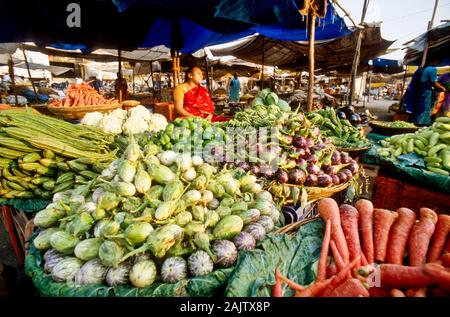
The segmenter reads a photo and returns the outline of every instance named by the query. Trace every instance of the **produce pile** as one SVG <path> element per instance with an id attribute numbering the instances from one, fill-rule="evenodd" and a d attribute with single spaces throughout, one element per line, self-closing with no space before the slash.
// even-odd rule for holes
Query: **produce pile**
<path id="1" fill-rule="evenodd" d="M 366 112 L 356 112 L 354 107 L 352 106 L 343 106 L 345 107 L 338 108 L 336 111 L 338 118 L 343 119 L 348 119 L 351 124 L 355 126 L 363 125 L 367 125 L 370 120 L 373 117 L 367 109 Z"/>
<path id="2" fill-rule="evenodd" d="M 168 123 L 166 118 L 160 114 L 153 114 L 143 106 L 137 106 L 129 110 L 117 109 L 107 114 L 96 112 L 87 113 L 81 121 L 81 124 L 97 127 L 101 129 L 105 133 L 114 135 L 123 133 L 128 134 L 135 134 L 147 132 L 156 133 L 165 129 Z"/>
<path id="3" fill-rule="evenodd" d="M 79 126 L 39 114 L 9 110 L 0 112 L 0 197 L 8 199 L 17 198 L 27 199 L 35 197 L 50 199 L 54 193 L 72 188 L 76 185 L 86 183 L 90 180 L 96 178 L 109 163 L 114 159 L 115 151 L 109 150 L 113 140 L 98 129 L 85 126 Z"/>
<path id="4" fill-rule="evenodd" d="M 356 148 L 370 146 L 363 132 L 362 128 L 353 126 L 351 122 L 343 116 L 338 116 L 334 108 L 328 107 L 327 108 L 308 113 L 307 116 L 311 123 L 319 127 L 323 136 L 328 137 L 332 140 L 332 143 L 341 148 Z"/>
<path id="5" fill-rule="evenodd" d="M 94 88 L 87 83 L 83 83 L 81 84 L 74 84 L 70 85 L 66 92 L 66 97 L 63 99 L 56 99 L 52 101 L 49 105 L 51 107 L 78 107 L 91 106 L 108 105 L 117 104 L 119 101 L 113 98 L 107 99 L 102 95 L 97 92 Z"/>
<path id="6" fill-rule="evenodd" d="M 34 219 L 34 224 L 42 230 L 32 243 L 44 253 L 44 268 L 56 282 L 73 282 L 78 285 L 103 284 L 114 286 L 131 283 L 134 287 L 143 288 L 156 282 L 176 283 L 189 277 L 203 276 L 210 273 L 216 268 L 226 268 L 235 265 L 238 250 L 249 250 L 255 248 L 257 242 L 263 240 L 268 232 L 273 230 L 280 217 L 280 212 L 273 203 L 271 194 L 261 189 L 254 176 L 237 173 L 233 170 L 218 170 L 205 162 L 199 157 L 167 151 L 158 153 L 153 146 L 142 151 L 131 136 L 129 145 L 121 158 L 113 162 L 99 177 L 88 184 L 59 194 L 47 208 L 39 212 Z"/>
<path id="7" fill-rule="evenodd" d="M 429 127 L 423 128 L 413 133 L 395 135 L 380 142 L 382 146 L 376 150 L 380 156 L 396 162 L 398 157 L 405 154 L 415 153 L 424 160 L 426 169 L 431 172 L 446 176 L 450 176 L 450 118 L 444 117 L 440 117 Z"/>
<path id="8" fill-rule="evenodd" d="M 378 126 L 390 128 L 418 128 L 414 124 L 409 122 L 398 120 L 396 121 L 372 121 L 371 124 L 374 124 Z"/>
<path id="9" fill-rule="evenodd" d="M 442 214 L 438 216 L 434 211 L 428 208 L 421 208 L 418 221 L 416 221 L 416 213 L 408 208 L 400 208 L 395 212 L 383 209 L 375 209 L 369 200 L 360 200 L 353 206 L 345 204 L 339 207 L 333 199 L 327 198 L 320 201 L 318 205 L 319 214 L 326 223 L 325 233 L 319 259 L 316 281 L 307 287 L 295 283 L 280 274 L 279 270 L 275 271 L 276 282 L 273 288 L 273 296 L 283 296 L 280 285 L 285 281 L 295 292 L 296 297 L 349 297 L 390 296 L 399 297 L 412 296 L 418 297 L 429 296 L 448 296 L 450 292 L 450 242 L 447 243 L 450 230 L 450 216 Z M 378 274 L 378 278 L 374 278 L 374 274 Z M 327 257 L 330 252 L 333 257 Z"/>
<path id="10" fill-rule="evenodd" d="M 186 152 L 190 151 L 193 154 L 197 154 L 202 155 L 204 148 L 211 148 L 214 146 L 223 147 L 225 143 L 225 132 L 220 125 L 214 124 L 205 119 L 194 117 L 190 117 L 186 119 L 177 118 L 166 126 L 165 130 L 159 132 L 153 139 L 153 143 L 158 145 L 162 150 L 173 150 L 179 152 Z"/>

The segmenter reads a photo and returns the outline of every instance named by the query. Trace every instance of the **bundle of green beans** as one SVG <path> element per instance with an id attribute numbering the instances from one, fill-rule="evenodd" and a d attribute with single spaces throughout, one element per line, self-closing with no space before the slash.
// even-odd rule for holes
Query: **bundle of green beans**
<path id="1" fill-rule="evenodd" d="M 99 175 L 102 171 L 115 157 L 115 151 L 110 150 L 113 140 L 100 130 L 87 126 L 79 126 L 43 115 L 26 112 L 4 111 L 0 113 L 0 197 L 9 199 L 16 198 L 26 199 L 35 197 L 44 198 L 50 198 L 55 193 L 69 189 L 79 184 L 85 184 Z"/>
<path id="2" fill-rule="evenodd" d="M 404 154 L 415 153 L 424 158 L 424 162 L 428 171 L 447 176 L 450 176 L 450 118 L 446 117 L 439 117 L 432 126 L 421 129 L 414 133 L 396 135 L 381 141 L 382 147 L 378 149 L 379 156 L 388 157 L 395 161 L 397 157 Z"/>

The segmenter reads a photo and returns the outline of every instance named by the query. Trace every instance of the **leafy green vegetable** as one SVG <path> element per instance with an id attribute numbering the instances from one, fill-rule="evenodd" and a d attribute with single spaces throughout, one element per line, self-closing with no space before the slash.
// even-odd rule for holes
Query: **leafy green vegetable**
<path id="1" fill-rule="evenodd" d="M 235 270 L 229 280 L 228 286 L 225 292 L 226 296 L 234 297 L 265 296 L 271 296 L 271 287 L 275 282 L 274 273 L 277 266 L 283 275 L 302 285 L 309 285 L 315 278 L 316 272 L 315 263 L 318 259 L 320 252 L 323 235 L 324 225 L 322 221 L 318 220 L 304 225 L 300 228 L 295 236 L 291 237 L 285 234 L 281 235 L 269 234 L 267 238 L 261 244 L 262 250 L 258 249 L 240 252 L 237 264 Z M 285 286 L 284 293 L 287 297 L 293 295 L 293 291 Z"/>

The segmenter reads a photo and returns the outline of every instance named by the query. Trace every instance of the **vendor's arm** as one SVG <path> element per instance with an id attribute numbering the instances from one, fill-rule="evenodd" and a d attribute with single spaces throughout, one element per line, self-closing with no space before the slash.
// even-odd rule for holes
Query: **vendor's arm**
<path id="1" fill-rule="evenodd" d="M 434 82 L 435 87 L 440 90 L 445 92 L 446 90 L 446 89 L 440 82 L 436 81 L 437 82 Z"/>
<path id="2" fill-rule="evenodd" d="M 184 109 L 183 105 L 184 103 L 184 92 L 181 84 L 174 89 L 174 107 L 176 111 L 180 116 L 187 117 L 191 117 L 192 115 Z"/>

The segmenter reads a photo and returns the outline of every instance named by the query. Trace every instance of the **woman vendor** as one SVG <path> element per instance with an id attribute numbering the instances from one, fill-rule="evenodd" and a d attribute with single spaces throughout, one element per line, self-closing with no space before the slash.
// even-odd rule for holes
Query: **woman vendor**
<path id="1" fill-rule="evenodd" d="M 186 74 L 186 82 L 183 83 L 177 86 L 174 91 L 174 103 L 175 109 L 179 117 L 190 117 L 195 116 L 204 118 L 210 121 L 226 121 L 226 118 L 214 115 L 214 106 L 208 90 L 200 85 L 203 79 L 202 70 L 197 66 L 192 66 L 187 69 Z"/>

